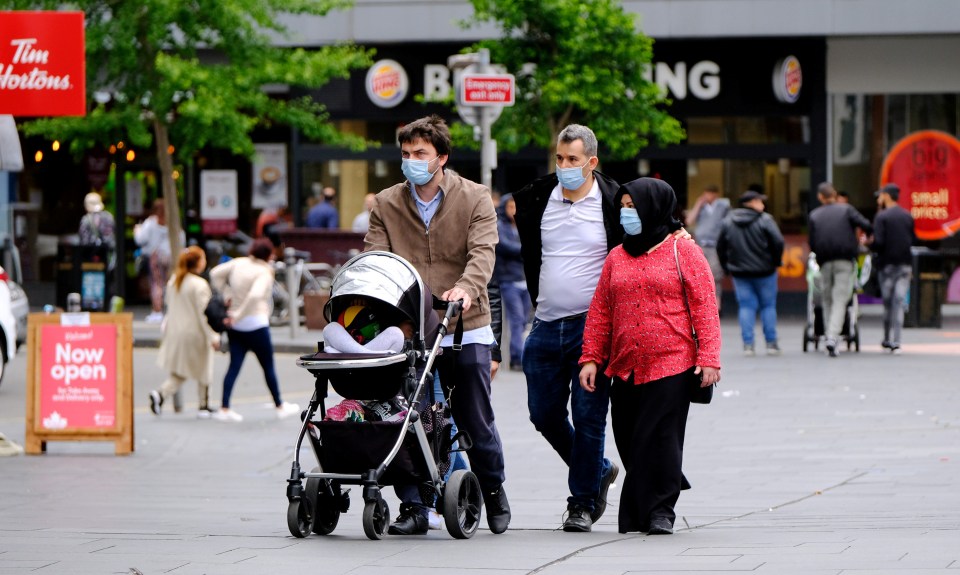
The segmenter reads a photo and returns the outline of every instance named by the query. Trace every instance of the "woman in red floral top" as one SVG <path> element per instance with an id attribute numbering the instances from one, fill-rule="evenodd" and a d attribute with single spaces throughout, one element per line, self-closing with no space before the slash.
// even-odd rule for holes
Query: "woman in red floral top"
<path id="1" fill-rule="evenodd" d="M 619 510 L 619 532 L 645 531 L 651 534 L 671 534 L 675 517 L 674 508 L 682 488 L 689 488 L 681 470 L 684 435 L 692 387 L 685 385 L 690 371 L 701 375 L 704 387 L 720 381 L 720 329 L 713 276 L 701 250 L 692 242 L 677 239 L 672 234 L 681 224 L 672 217 L 677 205 L 674 190 L 664 181 L 642 177 L 621 187 L 616 197 L 621 206 L 621 221 L 627 233 L 622 244 L 609 253 L 588 313 L 584 333 L 580 380 L 581 386 L 591 392 L 600 365 L 612 379 L 611 408 L 614 439 L 626 470 Z M 676 243 L 689 309 L 685 303 L 674 251 Z M 691 327 L 695 328 L 700 347 L 694 342 Z"/>

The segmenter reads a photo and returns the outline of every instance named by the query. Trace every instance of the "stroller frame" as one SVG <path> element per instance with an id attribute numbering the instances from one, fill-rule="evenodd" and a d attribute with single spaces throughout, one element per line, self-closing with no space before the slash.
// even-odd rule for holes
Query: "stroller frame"
<path id="1" fill-rule="evenodd" d="M 349 489 L 341 490 L 342 485 L 361 485 L 364 504 L 362 522 L 365 536 L 376 541 L 385 535 L 390 518 L 389 508 L 381 493 L 383 479 L 390 473 L 403 477 L 403 471 L 394 472 L 391 466 L 401 453 L 410 455 L 425 468 L 425 478 L 421 475 L 419 481 L 430 485 L 437 496 L 438 508 L 442 513 L 447 530 L 455 539 L 471 538 L 480 524 L 482 498 L 479 483 L 475 475 L 469 470 L 456 470 L 447 481 L 441 476 L 431 444 L 417 408 L 427 381 L 433 382 L 433 364 L 453 318 L 462 312 L 462 300 L 453 302 L 442 302 L 446 311 L 429 351 L 424 344 L 424 314 L 432 311 L 421 313 L 418 343 L 400 353 L 372 354 L 368 357 L 347 356 L 333 360 L 329 356 L 318 360 L 317 354 L 303 356 L 297 360 L 297 365 L 311 372 L 316 380 L 314 393 L 302 418 L 286 492 L 288 501 L 287 522 L 291 535 L 301 538 L 313 533 L 326 536 L 336 528 L 340 514 L 349 511 Z M 329 374 L 342 370 L 391 367 L 403 368 L 406 364 L 407 377 L 403 386 L 403 394 L 410 404 L 402 424 L 390 424 L 398 429 L 397 436 L 385 457 L 375 466 L 358 473 L 341 473 L 325 471 L 321 466 L 322 456 L 316 445 L 322 442 L 322 432 L 311 419 L 317 412 L 325 419 L 326 411 L 324 400 L 328 396 Z M 405 259 L 388 252 L 373 251 L 360 254 L 344 264 L 338 275 L 360 259 L 373 256 L 389 257 L 402 262 L 415 278 L 421 299 L 426 297 L 424 285 L 418 273 Z M 303 441 L 312 426 L 318 435 L 309 442 L 319 465 L 307 473 L 301 469 L 300 452 Z M 424 363 L 422 375 L 415 380 L 417 362 L 422 359 Z M 382 422 L 361 422 L 347 425 L 361 426 L 378 424 Z M 460 442 L 468 447 L 470 438 L 460 437 Z M 450 450 L 441 449 L 441 455 L 449 456 Z M 445 426 L 443 432 L 450 434 Z"/>
<path id="2" fill-rule="evenodd" d="M 816 254 L 812 252 L 808 256 L 806 280 L 808 284 L 807 303 L 807 313 L 802 346 L 802 350 L 806 353 L 810 344 L 819 352 L 819 346 L 826 333 L 825 327 L 828 319 L 824 317 L 822 302 L 822 289 L 817 286 L 820 281 L 820 268 L 816 261 Z M 872 270 L 871 261 L 868 254 L 857 266 L 851 296 L 845 308 L 845 321 L 839 334 L 849 352 L 852 347 L 856 352 L 860 352 L 859 307 L 858 294 L 863 291 L 863 286 L 867 281 Z M 816 303 L 817 296 L 821 297 L 821 304 Z"/>

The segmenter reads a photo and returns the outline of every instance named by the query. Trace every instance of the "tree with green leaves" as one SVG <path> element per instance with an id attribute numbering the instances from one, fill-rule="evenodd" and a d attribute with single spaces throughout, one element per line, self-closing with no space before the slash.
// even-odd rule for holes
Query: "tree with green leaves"
<path id="1" fill-rule="evenodd" d="M 653 41 L 638 30 L 635 16 L 625 12 L 619 0 L 471 0 L 475 13 L 464 25 L 468 26 L 492 22 L 500 28 L 501 37 L 480 42 L 471 49 L 488 48 L 492 63 L 503 65 L 516 76 L 515 106 L 506 108 L 492 131 L 501 148 L 512 150 L 531 145 L 549 149 L 548 165 L 553 168 L 557 135 L 567 125 L 574 122 L 588 125 L 595 133 L 611 159 L 631 159 L 642 148 L 652 143 L 662 145 L 680 142 L 685 135 L 680 123 L 661 108 L 667 102 L 657 86 L 644 78 L 644 70 L 651 62 Z"/>
<path id="2" fill-rule="evenodd" d="M 188 164 L 198 150 L 211 146 L 249 157 L 255 153 L 251 133 L 256 126 L 286 125 L 294 127 L 311 139 L 361 150 L 367 143 L 361 138 L 336 131 L 322 105 L 309 98 L 272 97 L 262 88 L 274 84 L 317 89 L 333 78 L 348 78 L 351 70 L 371 65 L 371 52 L 348 44 L 321 47 L 315 50 L 283 47 L 278 43 L 289 33 L 280 16 L 321 16 L 350 5 L 350 0 L 27 0 L 0 0 L 0 9 L 24 9 L 77 10 L 85 13 L 88 115 L 81 117 L 45 118 L 24 124 L 24 133 L 65 140 L 74 154 L 122 140 L 137 148 L 156 148 L 172 253 L 179 254 L 181 222 L 174 177 L 175 159 Z"/>

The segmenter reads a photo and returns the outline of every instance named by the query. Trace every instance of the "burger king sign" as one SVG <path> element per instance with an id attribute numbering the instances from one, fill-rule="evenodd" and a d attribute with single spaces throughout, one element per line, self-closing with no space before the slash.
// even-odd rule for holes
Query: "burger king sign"
<path id="1" fill-rule="evenodd" d="M 365 83 L 368 96 L 373 103 L 382 108 L 393 108 L 403 101 L 409 90 L 409 81 L 405 70 L 400 64 L 393 60 L 386 59 L 378 61 L 371 66 L 367 73 Z"/>
<path id="2" fill-rule="evenodd" d="M 789 104 L 796 103 L 800 96 L 802 85 L 802 72 L 799 60 L 794 56 L 791 55 L 778 61 L 774 68 L 773 79 L 773 87 L 774 93 L 778 101 Z"/>

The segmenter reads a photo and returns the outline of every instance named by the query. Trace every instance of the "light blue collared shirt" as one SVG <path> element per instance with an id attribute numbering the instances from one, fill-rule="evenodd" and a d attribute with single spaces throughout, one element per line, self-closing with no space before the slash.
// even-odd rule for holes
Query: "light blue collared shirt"
<path id="1" fill-rule="evenodd" d="M 430 222 L 438 209 L 444 194 L 442 188 L 431 201 L 425 202 L 420 198 L 416 191 L 414 184 L 410 181 L 409 186 L 413 198 L 417 206 L 420 215 L 428 231 Z"/>

